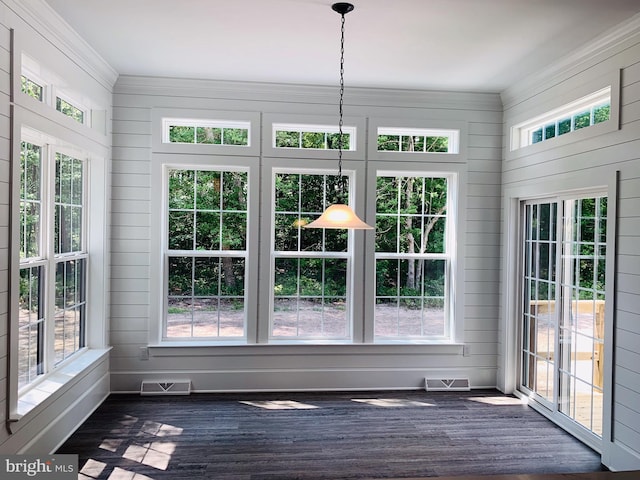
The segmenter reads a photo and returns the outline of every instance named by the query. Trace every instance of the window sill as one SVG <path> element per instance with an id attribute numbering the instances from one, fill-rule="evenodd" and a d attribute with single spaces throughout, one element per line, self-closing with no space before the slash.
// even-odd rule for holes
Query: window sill
<path id="1" fill-rule="evenodd" d="M 204 344 L 202 343 L 185 345 L 184 341 L 176 344 L 166 343 L 149 346 L 150 357 L 197 357 L 242 356 L 301 355 L 344 355 L 361 354 L 394 355 L 462 355 L 464 345 L 460 343 L 445 343 L 423 342 L 401 343 L 342 344 L 336 343 L 329 344 L 315 343 L 283 343 L 234 345 L 215 343 Z"/>
<path id="2" fill-rule="evenodd" d="M 102 361 L 109 352 L 110 348 L 104 349 L 88 349 L 72 359 L 67 363 L 50 374 L 39 380 L 30 388 L 19 396 L 16 411 L 11 420 L 12 423 L 18 423 L 22 418 L 35 411 L 42 405 L 49 400 L 60 395 L 67 389 L 86 372 Z"/>

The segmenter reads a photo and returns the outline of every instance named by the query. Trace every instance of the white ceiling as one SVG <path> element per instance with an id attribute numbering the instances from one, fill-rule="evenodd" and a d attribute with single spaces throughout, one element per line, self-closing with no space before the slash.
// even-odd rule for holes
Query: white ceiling
<path id="1" fill-rule="evenodd" d="M 345 82 L 347 86 L 499 92 L 515 82 L 559 59 L 640 12 L 640 0 L 351 0 L 356 9 L 346 16 Z M 338 82 L 339 62 L 340 16 L 331 9 L 331 0 L 46 0 L 119 74 L 323 85 L 334 85 Z"/>

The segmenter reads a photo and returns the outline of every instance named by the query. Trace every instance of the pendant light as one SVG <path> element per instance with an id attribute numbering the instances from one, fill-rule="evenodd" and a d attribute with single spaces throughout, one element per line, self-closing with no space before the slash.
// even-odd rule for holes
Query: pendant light
<path id="1" fill-rule="evenodd" d="M 317 220 L 303 226 L 308 228 L 351 229 L 371 229 L 373 228 L 359 218 L 351 208 L 346 204 L 339 202 L 343 201 L 345 194 L 345 181 L 342 175 L 342 152 L 343 130 L 343 108 L 344 86 L 344 34 L 345 14 L 351 12 L 354 8 L 353 4 L 341 2 L 332 5 L 332 9 L 341 15 L 340 74 L 339 120 L 338 151 L 338 169 L 339 195 L 338 202 L 329 206 Z"/>

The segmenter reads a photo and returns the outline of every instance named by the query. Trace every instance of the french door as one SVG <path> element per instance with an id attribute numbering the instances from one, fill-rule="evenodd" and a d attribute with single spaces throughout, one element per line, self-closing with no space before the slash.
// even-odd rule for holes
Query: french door
<path id="1" fill-rule="evenodd" d="M 522 222 L 522 306 L 520 328 L 521 348 L 520 389 L 540 405 L 548 409 L 550 417 L 580 438 L 593 437 L 589 443 L 596 446 L 602 435 L 605 285 L 606 229 L 607 197 L 603 195 L 591 195 L 586 197 L 558 198 L 523 202 L 521 210 Z"/>

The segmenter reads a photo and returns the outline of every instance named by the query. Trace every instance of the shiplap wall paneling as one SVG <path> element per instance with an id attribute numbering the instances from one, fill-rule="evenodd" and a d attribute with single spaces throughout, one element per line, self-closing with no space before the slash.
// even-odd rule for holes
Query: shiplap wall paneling
<path id="1" fill-rule="evenodd" d="M 499 257 L 500 201 L 502 114 L 500 101 L 495 94 L 432 94 L 428 92 L 404 92 L 349 89 L 345 96 L 346 114 L 357 118 L 389 118 L 413 126 L 425 121 L 434 127 L 440 122 L 462 121 L 469 125 L 469 136 L 463 139 L 468 172 L 467 202 L 476 206 L 471 218 L 457 228 L 469 249 L 464 251 L 465 277 L 460 286 L 471 288 L 471 293 L 461 304 L 465 327 L 464 342 L 469 344 L 470 357 L 463 356 L 461 347 L 454 353 L 406 354 L 401 347 L 393 347 L 385 356 L 369 356 L 356 347 L 341 354 L 337 365 L 325 355 L 270 350 L 264 346 L 242 347 L 227 354 L 204 352 L 197 354 L 178 349 L 169 357 L 162 355 L 152 346 L 148 360 L 140 358 L 140 349 L 148 346 L 144 333 L 158 328 L 157 306 L 148 304 L 152 286 L 150 275 L 155 258 L 151 258 L 150 241 L 154 234 L 151 228 L 155 205 L 149 204 L 147 192 L 151 189 L 151 154 L 149 134 L 155 130 L 151 122 L 154 109 L 174 108 L 201 116 L 206 110 L 258 112 L 263 114 L 335 116 L 335 90 L 323 87 L 285 86 L 121 76 L 116 86 L 114 98 L 114 140 L 112 236 L 112 320 L 111 324 L 112 356 L 112 386 L 115 391 L 138 390 L 141 379 L 183 376 L 194 378 L 194 389 L 203 391 L 272 389 L 392 388 L 421 388 L 426 371 L 432 370 L 468 373 L 474 386 L 495 386 L 496 345 L 498 305 L 494 293 L 498 283 L 498 272 L 495 263 Z M 133 255 L 128 248 L 129 242 L 136 250 Z M 483 285 L 494 285 L 488 291 Z"/>

